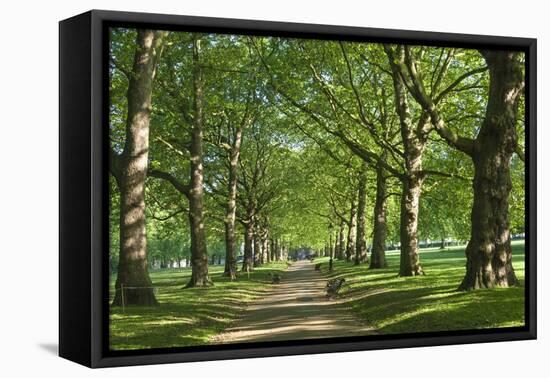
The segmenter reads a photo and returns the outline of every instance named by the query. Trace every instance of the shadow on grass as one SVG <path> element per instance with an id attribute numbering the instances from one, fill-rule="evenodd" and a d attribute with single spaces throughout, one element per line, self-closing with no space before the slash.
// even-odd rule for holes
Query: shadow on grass
<path id="1" fill-rule="evenodd" d="M 463 248 L 421 250 L 420 260 L 426 275 L 414 277 L 398 277 L 399 255 L 394 253 L 387 255 L 388 269 L 368 269 L 367 264 L 357 266 L 344 261 L 334 261 L 334 272 L 327 272 L 328 261 L 325 257 L 317 260 L 322 263 L 322 271 L 327 278 L 342 277 L 346 278 L 346 284 L 341 291 L 340 300 L 350 306 L 359 317 L 366 321 L 380 333 L 404 333 L 520 326 L 526 324 L 524 311 L 525 295 L 522 285 L 524 281 L 524 244 L 515 242 L 513 246 L 513 264 L 520 283 L 520 287 L 462 292 L 457 289 L 464 276 L 466 259 Z"/>
<path id="2" fill-rule="evenodd" d="M 156 296 L 160 303 L 158 308 L 132 306 L 126 308 L 110 307 L 110 349 L 141 349 L 180 346 L 203 345 L 211 337 L 224 329 L 241 314 L 247 304 L 271 287 L 270 272 L 277 272 L 284 277 L 285 263 L 279 262 L 256 268 L 250 275 L 239 273 L 236 282 L 223 276 L 223 267 L 214 267 L 209 274 L 215 285 L 208 287 L 181 289 L 191 274 L 191 269 L 167 269 L 151 272 L 151 279 L 157 290 Z M 114 297 L 114 289 L 111 284 L 110 296 Z"/>
<path id="3" fill-rule="evenodd" d="M 415 277 L 398 277 L 399 253 L 387 254 L 388 267 L 383 269 L 369 269 L 367 264 L 358 265 L 340 260 L 334 261 L 334 272 L 327 272 L 329 258 L 319 258 L 314 262 L 322 264 L 321 271 L 325 278 L 344 277 L 347 283 L 341 290 L 339 300 L 379 333 L 405 333 L 519 326 L 524 325 L 524 287 L 458 292 L 457 288 L 465 274 L 465 263 L 464 248 L 453 247 L 445 250 L 433 249 L 420 251 L 420 261 L 427 275 Z M 158 308 L 129 307 L 123 314 L 121 307 L 111 308 L 110 325 L 110 344 L 113 349 L 140 349 L 179 346 L 204 345 L 213 336 L 221 332 L 241 315 L 247 304 L 271 288 L 269 272 L 276 272 L 285 276 L 286 263 L 282 262 L 258 268 L 249 275 L 240 273 L 234 282 L 223 276 L 223 266 L 212 267 L 210 272 L 214 287 L 182 289 L 191 274 L 190 269 L 168 269 L 150 273 L 153 284 L 157 289 L 157 297 L 161 304 Z M 522 243 L 513 243 L 513 264 L 520 282 L 524 282 L 524 256 Z M 115 291 L 111 285 L 111 299 Z"/>

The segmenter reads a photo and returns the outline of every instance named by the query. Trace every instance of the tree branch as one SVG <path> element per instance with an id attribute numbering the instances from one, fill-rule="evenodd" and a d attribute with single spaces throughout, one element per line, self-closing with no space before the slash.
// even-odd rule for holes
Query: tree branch
<path id="1" fill-rule="evenodd" d="M 185 153 L 166 140 L 159 136 L 158 136 L 154 139 L 156 140 L 167 146 L 168 148 L 179 155 L 183 157 L 188 157 L 188 155 L 187 150 Z"/>
<path id="2" fill-rule="evenodd" d="M 177 191 L 189 198 L 189 193 L 190 187 L 179 180 L 169 173 L 163 171 L 157 170 L 148 170 L 148 176 L 157 178 L 162 179 L 169 182 Z"/>
<path id="3" fill-rule="evenodd" d="M 444 97 L 456 87 L 464 80 L 469 77 L 479 73 L 485 72 L 489 68 L 486 66 L 482 67 L 480 67 L 469 71 L 460 76 L 452 83 L 438 94 L 433 101 L 435 103 L 433 104 L 438 104 Z"/>
<path id="4" fill-rule="evenodd" d="M 189 210 L 185 208 L 181 208 L 176 211 L 164 217 L 159 217 L 157 216 L 153 213 L 150 215 L 152 219 L 160 221 L 165 221 L 177 215 L 187 211 Z"/>
<path id="5" fill-rule="evenodd" d="M 448 127 L 440 116 L 438 109 L 432 99 L 428 97 L 421 82 L 417 69 L 408 47 L 405 47 L 405 58 L 406 72 L 402 63 L 396 62 L 392 50 L 387 46 L 387 51 L 390 63 L 400 74 L 403 80 L 410 92 L 420 105 L 430 116 L 431 122 L 438 133 L 449 145 L 471 156 L 474 149 L 474 143 L 473 139 L 460 136 L 453 130 Z M 407 85 L 407 78 L 410 80 L 411 84 Z"/>

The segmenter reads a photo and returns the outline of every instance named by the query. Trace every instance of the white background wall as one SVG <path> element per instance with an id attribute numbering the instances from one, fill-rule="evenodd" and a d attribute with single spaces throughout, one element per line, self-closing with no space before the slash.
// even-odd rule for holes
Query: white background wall
<path id="1" fill-rule="evenodd" d="M 361 0 L 304 1 L 292 0 L 261 1 L 211 0 L 148 1 L 86 0 L 69 2 L 6 0 L 1 4 L 0 41 L 0 251 L 0 373 L 3 377 L 36 376 L 84 377 L 91 376 L 113 377 L 190 376 L 288 378 L 302 375 L 314 377 L 370 376 L 374 377 L 399 376 L 445 377 L 482 376 L 522 376 L 526 374 L 548 372 L 549 362 L 548 299 L 542 297 L 548 293 L 549 275 L 542 275 L 542 267 L 549 265 L 546 248 L 548 243 L 539 238 L 539 341 L 532 341 L 318 355 L 110 369 L 93 371 L 56 357 L 57 324 L 58 134 L 58 21 L 93 8 L 180 14 L 421 30 L 535 37 L 539 39 L 538 85 L 539 185 L 539 235 L 546 235 L 549 222 L 542 214 L 550 211 L 548 199 L 543 197 L 550 189 L 546 168 L 550 163 L 546 142 L 550 142 L 544 107 L 550 85 L 547 74 L 550 33 L 548 14 L 544 1 L 493 1 L 467 0 L 453 1 Z"/>

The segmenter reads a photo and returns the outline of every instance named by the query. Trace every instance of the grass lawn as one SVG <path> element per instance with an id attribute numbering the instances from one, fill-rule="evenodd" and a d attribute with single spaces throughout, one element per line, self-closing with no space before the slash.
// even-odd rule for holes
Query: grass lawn
<path id="1" fill-rule="evenodd" d="M 521 287 L 461 292 L 456 290 L 465 273 L 464 247 L 449 247 L 445 250 L 433 249 L 420 250 L 420 260 L 426 275 L 417 277 L 397 277 L 399 265 L 399 251 L 387 252 L 388 269 L 369 270 L 367 265 L 355 266 L 344 261 L 335 261 L 333 273 L 327 273 L 328 258 L 320 258 L 315 260 L 322 263 L 322 273 L 328 277 L 346 277 L 346 284 L 340 292 L 339 297 L 359 318 L 382 334 L 423 332 L 520 326 L 524 325 L 524 242 L 513 242 L 513 262 L 516 273 L 521 283 Z M 210 266 L 210 274 L 215 286 L 204 288 L 181 289 L 187 282 L 191 273 L 190 269 L 169 269 L 151 272 L 151 278 L 157 290 L 157 299 L 162 303 L 158 308 L 128 307 L 123 314 L 121 307 L 111 308 L 110 321 L 110 345 L 112 350 L 122 350 L 205 345 L 210 337 L 221 332 L 242 313 L 246 305 L 265 292 L 271 285 L 270 272 L 283 272 L 287 267 L 286 262 L 276 262 L 256 269 L 248 276 L 239 271 L 237 280 L 233 282 L 222 276 L 223 266 Z M 114 295 L 114 275 L 111 281 L 111 300 Z"/>
<path id="2" fill-rule="evenodd" d="M 162 305 L 156 308 L 140 307 L 126 307 L 124 314 L 121 307 L 111 307 L 110 320 L 110 346 L 112 350 L 121 350 L 200 345 L 204 345 L 211 336 L 220 332 L 241 313 L 246 304 L 262 294 L 271 284 L 270 272 L 281 272 L 287 268 L 286 262 L 275 262 L 255 269 L 248 278 L 246 273 L 238 273 L 238 279 L 233 282 L 222 276 L 223 266 L 209 266 L 210 276 L 215 285 L 208 288 L 181 289 L 189 280 L 191 272 L 188 268 L 163 270 L 151 272 L 151 278 L 157 290 L 157 298 Z M 114 284 L 116 277 L 112 276 L 110 289 L 111 301 L 114 296 Z"/>
<path id="3" fill-rule="evenodd" d="M 460 292 L 456 290 L 465 274 L 465 260 L 464 247 L 449 247 L 444 250 L 434 249 L 425 249 L 420 251 L 420 260 L 426 275 L 417 277 L 397 277 L 399 266 L 399 251 L 387 253 L 388 269 L 371 270 L 365 265 L 356 266 L 342 261 L 335 261 L 332 277 L 346 277 L 346 284 L 340 292 L 340 296 L 358 315 L 382 334 L 505 327 L 523 326 L 525 321 L 524 312 L 524 241 L 513 242 L 513 266 L 521 284 L 520 287 Z M 327 274 L 328 264 L 322 264 L 322 271 Z M 326 257 L 316 261 L 329 261 Z"/>

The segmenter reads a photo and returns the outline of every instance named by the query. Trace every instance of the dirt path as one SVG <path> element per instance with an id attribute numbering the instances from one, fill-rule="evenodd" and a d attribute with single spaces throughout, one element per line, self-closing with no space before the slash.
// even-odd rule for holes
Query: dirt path
<path id="1" fill-rule="evenodd" d="M 325 295 L 325 287 L 327 279 L 314 269 L 313 264 L 307 261 L 300 261 L 294 263 L 284 274 L 280 285 L 273 285 L 273 289 L 268 292 L 248 307 L 243 317 L 238 320 L 225 332 L 212 338 L 210 343 L 230 343 L 304 339 L 374 334 L 374 330 L 356 319 L 348 308 L 336 300 L 326 300 Z"/>

